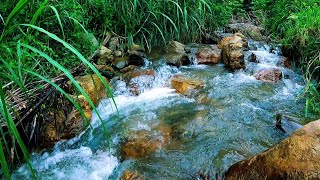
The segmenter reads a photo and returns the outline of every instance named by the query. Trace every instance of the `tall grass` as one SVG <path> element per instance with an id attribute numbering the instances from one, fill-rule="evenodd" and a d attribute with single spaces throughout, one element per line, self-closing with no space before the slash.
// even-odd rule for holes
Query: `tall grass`
<path id="1" fill-rule="evenodd" d="M 62 30 L 63 26 L 61 22 L 60 17 L 55 7 L 49 6 L 47 0 L 42 1 L 39 5 L 34 14 L 30 16 L 32 20 L 24 19 L 28 24 L 18 24 L 20 15 L 27 9 L 24 9 L 35 1 L 27 0 L 19 0 L 11 12 L 6 15 L 2 14 L 3 23 L 0 38 L 0 73 L 1 77 L 0 82 L 0 130 L 1 134 L 0 139 L 0 160 L 2 172 L 7 179 L 10 179 L 10 170 L 15 157 L 19 159 L 19 152 L 21 151 L 24 159 L 27 163 L 34 178 L 36 178 L 36 174 L 29 160 L 28 148 L 24 144 L 17 126 L 23 109 L 27 109 L 36 99 L 37 93 L 41 93 L 46 87 L 51 86 L 66 97 L 75 106 L 82 116 L 86 118 L 83 111 L 78 103 L 72 98 L 57 84 L 51 79 L 54 74 L 46 70 L 51 69 L 56 69 L 52 72 L 59 73 L 63 73 L 73 84 L 76 88 L 86 99 L 95 112 L 98 114 L 100 120 L 102 120 L 95 106 L 89 97 L 81 87 L 75 80 L 69 70 L 56 60 L 57 56 L 51 50 L 50 44 L 41 42 L 44 39 L 52 41 L 64 52 L 68 51 L 78 58 L 79 63 L 83 63 L 87 67 L 97 74 L 100 79 L 105 86 L 108 93 L 112 96 L 111 91 L 103 77 L 95 67 L 74 47 L 54 34 L 36 25 L 39 24 L 39 19 L 44 11 L 49 9 L 53 10 Z M 104 125 L 102 126 L 107 136 L 107 131 Z"/>
<path id="2" fill-rule="evenodd" d="M 264 19 L 264 24 L 271 34 L 276 38 L 278 38 L 285 48 L 288 53 L 286 55 L 292 56 L 293 60 L 301 67 L 305 75 L 306 83 L 307 85 L 303 94 L 306 99 L 306 106 L 305 110 L 307 116 L 310 112 L 316 113 L 319 118 L 320 116 L 320 102 L 319 98 L 320 82 L 320 61 L 319 57 L 320 37 L 320 4 L 319 0 L 292 1 L 280 0 L 275 1 L 269 0 L 254 0 L 255 10 L 262 12 Z"/>
<path id="3" fill-rule="evenodd" d="M 204 0 L 189 1 L 183 0 L 162 0 L 158 1 L 154 0 L 118 0 L 114 1 L 108 0 L 106 2 L 111 5 L 118 11 L 114 11 L 112 16 L 119 21 L 114 22 L 112 29 L 127 40 L 129 44 L 134 42 L 149 47 L 155 45 L 166 44 L 166 40 L 175 40 L 183 42 L 195 42 L 200 41 L 202 36 L 214 30 L 228 22 L 232 15 L 232 10 L 239 5 L 239 1 L 226 1 Z"/>

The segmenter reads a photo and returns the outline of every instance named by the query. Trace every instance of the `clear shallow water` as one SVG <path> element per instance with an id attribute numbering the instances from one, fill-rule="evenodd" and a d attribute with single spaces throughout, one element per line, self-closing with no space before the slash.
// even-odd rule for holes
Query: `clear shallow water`
<path id="1" fill-rule="evenodd" d="M 277 51 L 270 53 L 271 48 L 265 44 L 250 42 L 251 51 L 246 52 L 246 60 L 251 53 L 255 53 L 260 61 L 258 64 L 247 61 L 247 69 L 235 72 L 230 72 L 224 69 L 223 65 L 208 66 L 204 65 L 194 65 L 179 68 L 158 64 L 154 67 L 149 64 L 156 72 L 155 78 L 146 76 L 133 79 L 131 83 L 137 84 L 142 92 L 139 96 L 132 96 L 125 83 L 118 80 L 112 81 L 114 87 L 119 114 L 115 113 L 115 108 L 108 99 L 102 101 L 98 108 L 101 113 L 104 123 L 111 135 L 112 144 L 110 148 L 103 132 L 101 124 L 96 115 L 93 115 L 93 130 L 90 129 L 74 139 L 58 143 L 52 151 L 32 154 L 32 163 L 37 172 L 40 179 L 119 179 L 125 170 L 136 171 L 147 179 L 196 179 L 203 175 L 209 175 L 212 180 L 234 163 L 263 151 L 287 137 L 289 133 L 285 134 L 274 128 L 274 115 L 280 113 L 300 117 L 304 108 L 304 102 L 296 99 L 304 84 L 301 76 L 289 69 L 284 68 L 278 63 L 282 58 Z M 172 130 L 170 142 L 145 158 L 131 159 L 121 159 L 120 146 L 124 139 L 142 130 L 150 132 L 156 138 L 162 137 L 158 127 L 168 127 Z M 203 81 L 205 85 L 203 89 L 186 96 L 180 95 L 170 88 L 170 79 L 175 73 L 180 73 L 195 80 Z M 251 75 L 259 70 L 268 67 L 276 67 L 282 70 L 285 78 L 277 83 L 265 83 L 257 80 Z M 13 179 L 31 179 L 28 169 L 25 165 L 14 171 Z"/>

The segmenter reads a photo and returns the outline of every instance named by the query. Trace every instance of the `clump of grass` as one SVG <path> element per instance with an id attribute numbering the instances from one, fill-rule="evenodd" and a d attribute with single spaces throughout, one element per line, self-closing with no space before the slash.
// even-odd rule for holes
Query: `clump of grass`
<path id="1" fill-rule="evenodd" d="M 24 143 L 17 126 L 20 124 L 20 118 L 37 99 L 37 97 L 46 87 L 51 86 L 66 97 L 75 106 L 82 116 L 86 118 L 83 111 L 78 103 L 65 92 L 57 83 L 50 78 L 56 73 L 63 73 L 73 84 L 76 88 L 86 99 L 90 105 L 97 114 L 101 118 L 95 106 L 88 96 L 75 80 L 69 70 L 56 60 L 57 57 L 53 50 L 48 43 L 44 43 L 40 40 L 49 39 L 55 42 L 63 52 L 70 52 L 79 60 L 78 64 L 82 63 L 89 69 L 96 73 L 105 86 L 112 98 L 112 93 L 106 82 L 95 66 L 88 61 L 80 52 L 66 41 L 38 26 L 40 17 L 43 11 L 51 8 L 54 12 L 63 33 L 63 28 L 60 17 L 53 6 L 48 6 L 48 0 L 44 0 L 38 7 L 33 15 L 30 16 L 31 20 L 25 19 L 30 24 L 16 24 L 19 19 L 20 15 L 31 2 L 27 0 L 19 0 L 8 15 L 1 15 L 2 23 L 3 28 L 0 35 L 0 73 L 1 77 L 0 84 L 0 130 L 1 134 L 0 139 L 0 160 L 2 172 L 7 179 L 10 179 L 10 172 L 15 158 L 21 159 L 18 152 L 22 152 L 23 158 L 27 163 L 34 178 L 36 178 L 36 174 L 31 165 L 29 159 L 28 149 Z M 47 69 L 55 69 L 54 73 L 50 72 L 48 73 Z M 108 139 L 107 130 L 102 123 L 102 125 Z"/>
<path id="2" fill-rule="evenodd" d="M 279 1 L 265 0 L 254 0 L 255 9 L 261 15 L 260 17 L 264 18 L 264 24 L 267 30 L 284 45 L 285 49 L 290 52 L 289 54 L 302 69 L 304 71 L 307 84 L 306 85 L 306 90 L 304 94 L 306 99 L 306 112 L 312 112 L 320 116 L 319 111 L 320 107 L 319 102 L 319 92 L 320 72 L 319 68 L 320 64 L 319 54 L 320 38 L 320 7 L 319 9 L 320 2 L 317 0 L 295 1 L 277 0 Z"/>

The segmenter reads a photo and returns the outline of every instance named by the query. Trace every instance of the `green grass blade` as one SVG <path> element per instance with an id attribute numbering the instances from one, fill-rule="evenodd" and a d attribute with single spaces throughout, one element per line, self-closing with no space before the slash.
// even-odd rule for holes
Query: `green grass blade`
<path id="1" fill-rule="evenodd" d="M 10 113 L 9 112 L 7 105 L 6 105 L 4 92 L 2 88 L 2 83 L 0 80 L 0 108 L 2 109 L 1 113 L 4 118 L 6 121 L 8 129 L 10 133 L 17 141 L 22 151 L 24 158 L 25 159 L 33 177 L 36 178 L 37 178 L 34 170 L 32 167 L 31 163 L 30 163 L 28 151 L 22 140 L 20 135 L 16 127 L 12 117 Z"/>
<path id="2" fill-rule="evenodd" d="M 5 156 L 3 148 L 2 137 L 0 140 L 0 159 L 2 171 L 3 171 L 6 178 L 6 179 L 10 180 L 8 179 L 11 179 L 10 173 L 7 162 L 5 158 Z M 3 128 L 1 127 L 0 127 L 1 129 Z"/>
<path id="3" fill-rule="evenodd" d="M 75 54 L 84 64 L 90 67 L 95 74 L 97 74 L 100 79 L 106 88 L 107 92 L 108 92 L 110 97 L 111 97 L 113 102 L 116 107 L 117 111 L 118 111 L 115 100 L 114 100 L 112 92 L 109 86 L 102 76 L 93 64 L 92 64 L 79 52 L 73 47 L 69 44 L 58 37 L 54 34 L 51 33 L 47 31 L 42 28 L 35 26 L 27 24 L 23 24 L 21 25 L 31 27 L 41 32 L 46 34 L 47 35 L 51 38 L 59 42 L 65 47 Z"/>
<path id="4" fill-rule="evenodd" d="M 3 17 L 0 13 L 0 18 L 3 24 L 5 25 L 5 22 Z"/>
<path id="5" fill-rule="evenodd" d="M 16 5 L 15 7 L 10 13 L 7 18 L 5 22 L 5 26 L 0 37 L 0 42 L 1 42 L 3 38 L 6 34 L 6 32 L 5 34 L 7 28 L 15 16 L 17 16 L 20 12 L 31 0 L 19 0 L 19 1 Z"/>
<path id="6" fill-rule="evenodd" d="M 35 25 L 35 23 L 41 14 L 43 10 L 47 4 L 49 0 L 44 0 L 41 4 L 37 11 L 35 13 L 30 23 L 30 24 Z"/>
<path id="7" fill-rule="evenodd" d="M 63 25 L 61 21 L 60 15 L 59 14 L 56 8 L 55 7 L 50 5 L 49 7 L 52 9 L 55 14 L 55 15 L 57 19 L 62 32 L 62 36 L 64 40 L 65 39 L 65 35 Z"/>
<path id="8" fill-rule="evenodd" d="M 166 40 L 159 26 L 153 22 L 151 22 L 152 26 L 153 24 L 159 32 L 161 36 L 164 43 L 165 44 L 166 44 Z"/>

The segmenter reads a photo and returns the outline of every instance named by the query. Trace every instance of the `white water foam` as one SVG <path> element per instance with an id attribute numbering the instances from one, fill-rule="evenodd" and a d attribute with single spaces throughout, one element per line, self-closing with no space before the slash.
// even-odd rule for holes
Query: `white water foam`
<path id="1" fill-rule="evenodd" d="M 38 154 L 34 154 L 31 163 L 33 167 L 37 172 L 37 175 L 40 180 L 43 175 L 48 179 L 86 179 L 91 180 L 107 179 L 111 175 L 113 170 L 119 163 L 118 159 L 107 152 L 94 152 L 88 147 L 81 147 L 77 149 L 69 149 L 62 151 L 58 149 L 51 153 L 46 152 L 42 155 Z M 29 170 L 27 165 L 22 165 L 13 175 L 12 179 L 31 179 Z"/>

